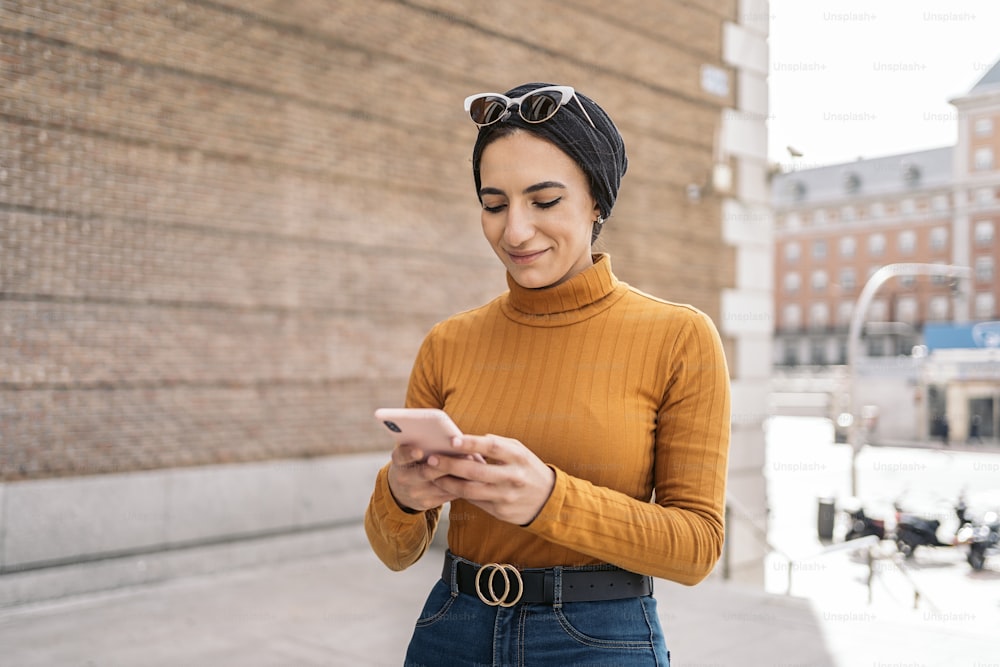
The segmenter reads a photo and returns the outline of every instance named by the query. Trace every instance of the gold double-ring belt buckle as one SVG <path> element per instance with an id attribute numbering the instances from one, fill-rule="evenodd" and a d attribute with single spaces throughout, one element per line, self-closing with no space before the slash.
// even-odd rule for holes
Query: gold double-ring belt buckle
<path id="1" fill-rule="evenodd" d="M 523 594 L 523 581 L 517 568 L 509 564 L 489 563 L 481 566 L 476 573 L 475 584 L 477 594 L 482 602 L 490 606 L 498 606 L 506 608 L 514 606 L 521 598 Z M 494 580 L 498 574 L 503 577 L 504 587 L 502 594 L 498 595 L 494 588 Z M 484 595 L 481 583 L 482 574 L 489 569 L 489 576 L 487 580 L 487 588 L 489 595 L 489 599 Z M 511 600 L 507 599 L 512 594 L 511 575 L 516 582 L 516 596 Z"/>

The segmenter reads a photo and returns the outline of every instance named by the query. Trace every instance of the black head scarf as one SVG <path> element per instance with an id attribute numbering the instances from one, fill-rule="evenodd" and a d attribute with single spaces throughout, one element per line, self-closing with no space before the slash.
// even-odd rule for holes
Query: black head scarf
<path id="1" fill-rule="evenodd" d="M 510 133 L 512 128 L 519 128 L 551 142 L 575 161 L 586 175 L 590 184 L 591 192 L 597 203 L 602 218 L 610 218 L 622 179 L 627 169 L 627 160 L 623 138 L 607 113 L 589 98 L 577 92 L 576 97 L 582 104 L 595 127 L 591 125 L 575 100 L 571 100 L 559 109 L 551 119 L 540 123 L 528 123 L 513 109 L 505 120 L 480 128 L 473 152 L 473 171 L 477 195 L 481 187 L 480 162 L 484 148 L 494 140 Z M 556 84 L 540 83 L 526 83 L 507 91 L 505 96 L 515 99 L 533 90 Z M 598 225 L 595 229 L 594 239 L 599 231 Z"/>

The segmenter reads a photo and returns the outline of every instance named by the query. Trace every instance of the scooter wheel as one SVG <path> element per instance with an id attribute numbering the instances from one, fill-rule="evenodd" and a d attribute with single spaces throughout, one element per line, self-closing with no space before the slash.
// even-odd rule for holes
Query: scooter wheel
<path id="1" fill-rule="evenodd" d="M 914 547 L 905 541 L 900 539 L 896 543 L 898 551 L 907 559 L 912 558 L 914 554 Z"/>
<path id="2" fill-rule="evenodd" d="M 984 568 L 985 560 L 985 554 L 978 550 L 970 549 L 967 559 L 970 565 L 975 571 L 979 571 Z"/>

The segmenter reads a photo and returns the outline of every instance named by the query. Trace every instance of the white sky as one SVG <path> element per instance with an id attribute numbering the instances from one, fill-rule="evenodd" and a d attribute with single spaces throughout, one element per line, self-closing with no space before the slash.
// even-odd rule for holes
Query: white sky
<path id="1" fill-rule="evenodd" d="M 953 145 L 957 134 L 956 110 L 947 101 L 968 91 L 1000 57 L 1000 0 L 770 0 L 770 65 L 769 159 L 790 169 L 793 160 L 786 148 L 789 144 L 803 154 L 793 162 L 801 168 Z"/>

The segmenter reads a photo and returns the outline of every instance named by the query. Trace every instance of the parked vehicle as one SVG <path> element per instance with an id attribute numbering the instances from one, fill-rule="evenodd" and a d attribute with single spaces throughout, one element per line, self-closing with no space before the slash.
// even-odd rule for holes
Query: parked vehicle
<path id="1" fill-rule="evenodd" d="M 886 533 L 884 520 L 871 517 L 867 515 L 863 507 L 857 506 L 858 507 L 846 510 L 849 518 L 849 523 L 847 531 L 845 535 L 845 540 L 848 541 L 872 535 L 877 536 L 880 540 L 885 538 Z"/>
<path id="2" fill-rule="evenodd" d="M 956 542 L 968 545 L 967 561 L 975 571 L 983 570 L 987 556 L 996 554 L 1000 554 L 1000 516 L 996 511 L 985 512 L 981 522 L 977 521 L 967 523 L 960 528 L 956 536 Z"/>
<path id="3" fill-rule="evenodd" d="M 899 551 L 905 558 L 912 558 L 917 547 L 950 547 L 956 545 L 957 533 L 942 541 L 938 534 L 942 522 L 936 518 L 922 516 L 916 513 L 906 513 L 897 503 L 896 508 L 896 525 L 893 537 Z M 959 521 L 959 530 L 970 523 L 966 516 L 967 506 L 964 499 L 960 497 L 954 508 Z"/>

